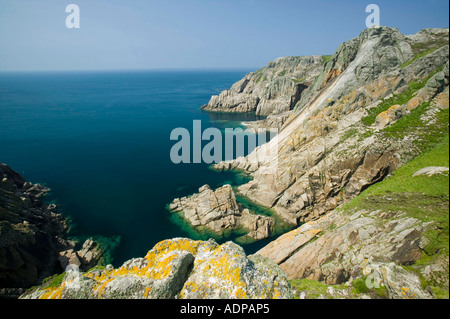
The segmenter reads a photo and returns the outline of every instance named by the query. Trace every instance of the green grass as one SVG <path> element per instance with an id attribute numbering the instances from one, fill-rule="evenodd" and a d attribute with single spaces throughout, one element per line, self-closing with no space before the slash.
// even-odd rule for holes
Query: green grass
<path id="1" fill-rule="evenodd" d="M 341 143 L 354 136 L 359 132 L 359 130 L 355 128 L 352 128 L 345 132 L 341 138 Z"/>
<path id="2" fill-rule="evenodd" d="M 297 290 L 299 292 L 303 291 L 307 293 L 307 297 L 311 299 L 319 298 L 321 296 L 332 298 L 332 296 L 328 296 L 328 287 L 332 287 L 337 290 L 346 290 L 347 286 L 343 284 L 341 285 L 332 285 L 330 286 L 323 283 L 315 280 L 305 279 L 293 279 L 295 280 L 290 280 L 291 286 L 293 290 Z M 298 298 L 297 294 L 294 298 Z"/>
<path id="3" fill-rule="evenodd" d="M 327 285 L 321 282 L 315 280 L 305 279 L 295 279 L 290 281 L 292 290 L 296 292 L 294 298 L 299 298 L 301 292 L 305 292 L 307 299 L 311 299 L 324 298 L 332 299 L 336 297 L 342 298 L 341 294 L 330 295 L 327 288 L 331 287 L 335 290 L 345 291 L 349 292 L 348 288 L 346 284 L 334 285 Z M 362 277 L 354 280 L 351 285 L 351 292 L 348 297 L 351 298 L 358 298 L 359 295 L 364 294 L 369 294 L 375 298 L 388 298 L 388 294 L 387 290 L 383 285 L 378 288 L 374 288 L 370 289 L 367 287 L 365 282 L 367 277 Z"/>
<path id="4" fill-rule="evenodd" d="M 354 280 L 352 283 L 352 290 L 354 294 L 365 294 L 369 292 L 370 290 L 367 286 L 365 282 L 367 277 L 363 276 Z"/>
<path id="5" fill-rule="evenodd" d="M 416 55 L 415 55 L 413 59 L 404 63 L 400 66 L 400 68 L 404 68 L 411 64 L 417 60 L 423 57 L 427 56 L 427 55 L 432 53 L 438 49 L 440 48 L 438 47 L 434 47 L 436 48 L 431 48 L 424 51 Z"/>
<path id="6" fill-rule="evenodd" d="M 295 83 L 297 83 L 295 84 L 301 83 L 305 81 L 307 77 L 306 76 L 298 79 L 290 79 Z"/>
<path id="7" fill-rule="evenodd" d="M 449 166 L 449 135 L 448 132 L 440 143 L 432 149 L 420 155 L 395 171 L 391 176 L 380 182 L 371 186 L 358 196 L 342 207 L 347 208 L 351 208 L 367 206 L 366 202 L 371 197 L 377 197 L 391 195 L 395 193 L 399 193 L 420 194 L 424 196 L 436 197 L 449 196 L 449 180 L 448 176 L 442 175 L 436 175 L 431 177 L 423 176 L 412 177 L 413 174 L 424 167 L 433 166 Z"/>
<path id="8" fill-rule="evenodd" d="M 260 73 L 257 78 L 256 81 L 256 83 L 259 83 L 261 80 L 263 75 L 264 74 Z"/>
<path id="9" fill-rule="evenodd" d="M 264 68 L 262 68 L 254 72 L 254 75 L 257 76 L 256 81 L 256 83 L 259 83 L 261 80 L 263 76 L 263 71 L 265 70 L 265 66 Z"/>
<path id="10" fill-rule="evenodd" d="M 383 131 L 384 136 L 388 138 L 394 138 L 400 140 L 409 135 L 414 134 L 415 138 L 413 142 L 422 152 L 427 151 L 433 148 L 445 138 L 446 134 L 448 134 L 449 114 L 449 109 L 440 110 L 437 114 L 434 124 L 430 125 L 423 123 L 421 118 L 431 106 L 430 103 L 426 102 L 421 105 L 417 108 L 411 111 L 411 114 L 404 116 L 391 126 L 386 127 Z"/>
<path id="11" fill-rule="evenodd" d="M 52 288 L 59 287 L 62 283 L 66 274 L 65 271 L 64 273 L 57 275 L 59 274 L 54 275 L 43 280 L 43 284 L 46 285 L 46 288 Z"/>
<path id="12" fill-rule="evenodd" d="M 425 222 L 433 222 L 435 227 L 430 227 L 423 233 L 429 242 L 424 249 L 422 256 L 414 265 L 427 265 L 440 256 L 448 256 L 449 250 L 449 175 L 420 176 L 412 177 L 414 173 L 425 167 L 432 166 L 449 166 L 449 135 L 448 131 L 436 146 L 424 152 L 411 161 L 396 170 L 392 175 L 381 182 L 373 185 L 345 205 L 341 206 L 342 210 L 359 209 L 368 209 L 373 210 L 380 209 L 386 211 L 401 211 L 410 216 Z M 437 287 L 438 291 L 442 288 Z"/>
<path id="13" fill-rule="evenodd" d="M 322 64 L 324 64 L 332 59 L 332 55 L 323 55 L 322 58 Z"/>
<path id="14" fill-rule="evenodd" d="M 357 295 L 362 294 L 369 294 L 376 298 L 388 298 L 388 293 L 387 288 L 381 285 L 377 288 L 368 288 L 366 284 L 366 282 L 367 276 L 362 276 L 362 277 L 355 279 L 352 283 L 352 290 L 353 294 Z"/>
<path id="15" fill-rule="evenodd" d="M 286 75 L 287 71 L 286 70 L 282 70 L 278 75 L 278 76 L 282 77 Z"/>
<path id="16" fill-rule="evenodd" d="M 368 115 L 362 118 L 362 122 L 367 126 L 374 124 L 378 115 L 383 112 L 387 110 L 394 105 L 402 105 L 407 103 L 414 95 L 418 91 L 424 87 L 429 79 L 437 73 L 443 70 L 443 66 L 433 72 L 426 78 L 422 80 L 410 82 L 408 89 L 401 93 L 393 96 L 391 98 L 383 100 L 380 105 L 367 110 Z"/>
<path id="17" fill-rule="evenodd" d="M 436 299 L 449 299 L 449 291 L 436 286 L 431 286 L 433 292 L 436 297 Z"/>

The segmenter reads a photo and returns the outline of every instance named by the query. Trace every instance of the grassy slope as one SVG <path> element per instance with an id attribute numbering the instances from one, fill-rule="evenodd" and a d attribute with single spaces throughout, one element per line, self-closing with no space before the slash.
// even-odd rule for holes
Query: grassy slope
<path id="1" fill-rule="evenodd" d="M 433 222 L 435 226 L 428 230 L 425 234 L 429 241 L 420 260 L 408 269 L 419 272 L 420 267 L 428 264 L 441 257 L 448 259 L 449 253 L 449 175 L 422 176 L 412 177 L 414 173 L 425 167 L 432 166 L 449 166 L 449 110 L 439 110 L 434 117 L 435 121 L 431 125 L 422 118 L 432 106 L 428 103 L 424 103 L 410 113 L 377 134 L 388 143 L 392 139 L 401 140 L 407 136 L 414 136 L 414 144 L 421 154 L 404 165 L 383 181 L 372 186 L 346 204 L 341 206 L 342 210 L 362 209 L 392 211 L 402 211 L 413 217 L 426 222 Z M 423 87 L 431 76 L 441 70 L 437 70 L 425 80 L 410 83 L 408 90 L 385 101 L 377 107 L 370 110 L 368 116 L 362 119 L 362 123 L 368 126 L 373 124 L 377 115 L 393 105 L 406 103 L 417 91 Z M 448 290 L 442 288 L 433 283 L 423 281 L 423 287 L 431 286 L 438 298 L 449 298 Z M 291 281 L 294 288 L 301 289 L 304 285 L 315 286 L 310 282 L 300 281 Z M 358 134 L 358 130 L 350 130 L 345 138 Z M 360 293 L 364 292 L 356 289 Z"/>
<path id="2" fill-rule="evenodd" d="M 414 173 L 425 167 L 432 166 L 449 166 L 449 135 L 448 131 L 449 119 L 449 110 L 440 110 L 435 117 L 436 121 L 432 125 L 424 123 L 422 119 L 427 110 L 431 107 L 429 103 L 425 103 L 413 111 L 410 115 L 402 117 L 399 121 L 380 132 L 387 141 L 392 138 L 402 140 L 406 135 L 414 134 L 415 138 L 414 143 L 422 153 L 397 170 L 382 182 L 373 185 L 349 202 L 340 208 L 347 210 L 356 208 L 363 209 L 393 211 L 402 211 L 413 217 L 426 222 L 433 222 L 434 226 L 424 234 L 429 241 L 420 260 L 410 269 L 415 270 L 436 260 L 443 257 L 448 260 L 449 252 L 449 175 L 422 176 L 412 177 Z M 424 286 L 430 285 L 439 297 L 448 298 L 449 292 L 433 283 L 423 282 Z"/>

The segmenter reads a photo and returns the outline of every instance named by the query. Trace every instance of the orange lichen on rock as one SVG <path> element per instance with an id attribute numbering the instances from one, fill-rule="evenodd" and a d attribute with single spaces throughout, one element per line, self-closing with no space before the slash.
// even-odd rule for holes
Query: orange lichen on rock
<path id="1" fill-rule="evenodd" d="M 402 106 L 400 105 L 393 105 L 387 110 L 378 114 L 377 118 L 376 119 L 376 124 L 379 128 L 383 128 L 391 124 L 397 120 L 402 116 L 403 110 Z"/>
<path id="2" fill-rule="evenodd" d="M 423 98 L 420 96 L 416 96 L 409 100 L 406 106 L 406 108 L 410 111 L 417 108 L 418 107 L 424 102 Z"/>
<path id="3" fill-rule="evenodd" d="M 45 289 L 43 294 L 42 295 L 39 299 L 61 299 L 63 290 L 64 290 L 64 285 L 62 285 L 59 287 L 49 288 Z"/>

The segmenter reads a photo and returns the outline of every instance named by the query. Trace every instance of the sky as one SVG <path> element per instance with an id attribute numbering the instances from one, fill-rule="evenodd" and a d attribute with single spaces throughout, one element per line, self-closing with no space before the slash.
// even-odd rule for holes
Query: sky
<path id="1" fill-rule="evenodd" d="M 448 0 L 367 0 L 128 0 L 0 0 L 0 71 L 25 71 L 110 70 L 183 69 L 258 69 L 277 57 L 288 56 L 332 54 L 341 43 L 357 36 L 366 28 L 366 6 L 373 3 L 380 7 L 380 24 L 398 28 L 403 34 L 413 34 L 426 27 L 449 27 Z M 80 28 L 66 28 L 66 7 L 72 3 L 78 5 L 80 12 Z"/>

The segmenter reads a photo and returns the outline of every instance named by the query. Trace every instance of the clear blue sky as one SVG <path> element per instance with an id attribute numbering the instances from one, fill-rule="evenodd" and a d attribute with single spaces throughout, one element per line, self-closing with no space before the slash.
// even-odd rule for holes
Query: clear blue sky
<path id="1" fill-rule="evenodd" d="M 356 36 L 365 28 L 366 6 L 371 3 L 378 4 L 381 10 L 381 24 L 399 28 L 404 34 L 412 34 L 426 27 L 449 27 L 448 0 L 382 0 L 316 0 L 87 0 L 0 0 L 0 71 L 27 70 L 94 70 L 123 69 L 258 68 L 281 56 L 321 54 L 332 54 L 340 43 Z M 66 29 L 65 22 L 67 15 L 64 8 L 71 3 L 78 4 L 81 12 L 81 29 Z"/>

